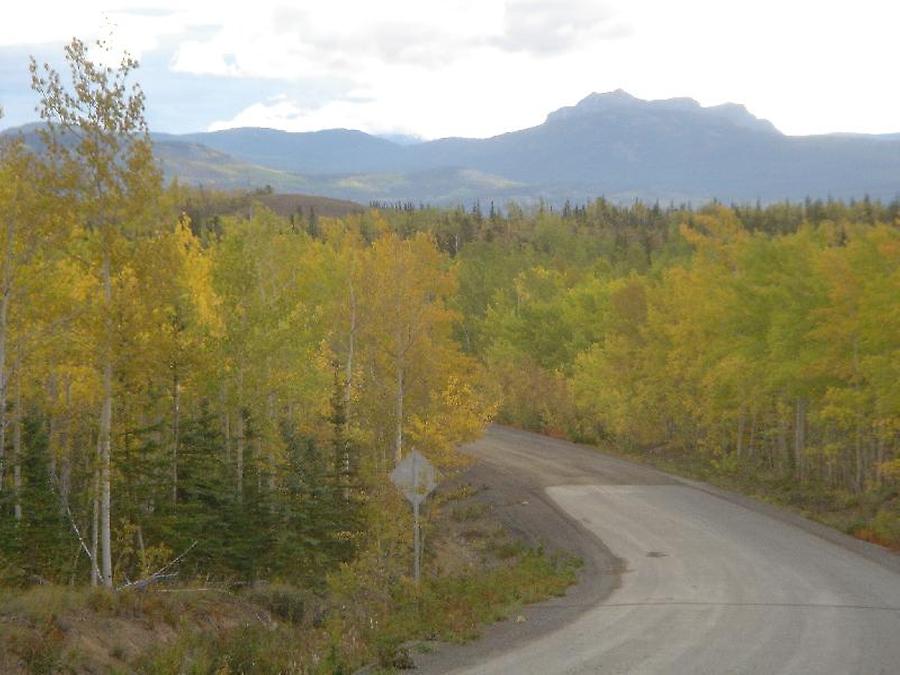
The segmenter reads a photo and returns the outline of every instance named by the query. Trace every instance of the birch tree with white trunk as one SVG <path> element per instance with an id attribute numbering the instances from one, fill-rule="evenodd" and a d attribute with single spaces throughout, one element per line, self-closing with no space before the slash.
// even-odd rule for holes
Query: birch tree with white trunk
<path id="1" fill-rule="evenodd" d="M 162 190 L 161 174 L 154 161 L 144 111 L 144 95 L 138 85 L 128 86 L 129 77 L 138 63 L 126 53 L 115 67 L 103 65 L 113 59 L 113 50 L 107 42 L 99 41 L 93 45 L 101 61 L 92 60 L 92 50 L 82 41 L 74 38 L 64 49 L 71 83 L 65 84 L 62 76 L 52 66 L 31 61 L 32 88 L 40 97 L 39 114 L 48 123 L 41 137 L 57 177 L 56 192 L 69 196 L 73 212 L 86 229 L 92 241 L 92 258 L 87 263 L 99 276 L 100 297 L 96 298 L 98 345 L 96 359 L 102 390 L 98 435 L 99 511 L 99 559 L 103 584 L 112 588 L 111 487 L 112 473 L 114 391 L 117 333 L 123 329 L 114 319 L 117 274 L 127 259 L 130 242 L 148 229 Z"/>

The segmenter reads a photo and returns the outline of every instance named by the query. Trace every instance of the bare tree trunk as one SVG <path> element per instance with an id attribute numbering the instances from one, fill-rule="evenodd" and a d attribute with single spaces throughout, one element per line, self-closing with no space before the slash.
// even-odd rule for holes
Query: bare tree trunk
<path id="1" fill-rule="evenodd" d="M 100 451 L 98 438 L 97 456 L 98 464 L 94 467 L 93 496 L 92 523 L 92 534 L 91 557 L 93 561 L 91 572 L 91 586 L 97 586 L 101 581 L 101 576 L 96 562 L 98 554 L 99 546 L 100 514 L 100 478 L 99 459 Z"/>
<path id="2" fill-rule="evenodd" d="M 106 339 L 102 378 L 103 396 L 99 433 L 101 494 L 100 499 L 100 524 L 101 568 L 104 584 L 108 587 L 112 587 L 111 523 L 111 438 L 113 391 L 112 339 L 113 333 L 111 312 L 112 294 L 111 272 L 108 252 L 104 257 L 102 269 L 105 305 L 107 314 L 106 319 Z"/>
<path id="3" fill-rule="evenodd" d="M 403 431 L 404 381 L 404 372 L 402 364 L 398 363 L 397 374 L 396 422 L 395 448 L 394 457 L 395 464 L 398 464 L 402 458 Z"/>
<path id="4" fill-rule="evenodd" d="M 22 505 L 22 421 L 21 373 L 21 365 L 17 356 L 15 371 L 16 380 L 13 437 L 14 463 L 14 514 L 16 522 L 21 522 L 23 514 Z"/>

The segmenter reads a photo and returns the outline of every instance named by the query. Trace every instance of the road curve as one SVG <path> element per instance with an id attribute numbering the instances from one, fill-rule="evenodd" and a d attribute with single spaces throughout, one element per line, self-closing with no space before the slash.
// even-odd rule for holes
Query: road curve
<path id="1" fill-rule="evenodd" d="M 565 596 L 528 609 L 525 623 L 510 622 L 488 631 L 485 640 L 419 657 L 422 672 L 488 673 L 711 673 L 900 674 L 900 565 L 896 556 L 858 542 L 774 508 L 698 483 L 690 482 L 577 445 L 495 425 L 480 440 L 465 449 L 479 459 L 473 474 L 493 500 L 499 516 L 530 538 L 577 552 L 586 562 L 579 584 Z"/>

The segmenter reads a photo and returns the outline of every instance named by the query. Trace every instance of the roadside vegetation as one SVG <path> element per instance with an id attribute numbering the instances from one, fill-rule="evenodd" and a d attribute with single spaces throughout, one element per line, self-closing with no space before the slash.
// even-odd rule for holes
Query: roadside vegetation
<path id="1" fill-rule="evenodd" d="M 466 484 L 440 492 L 429 509 L 425 532 L 427 543 L 421 588 L 416 588 L 409 577 L 409 557 L 395 552 L 369 550 L 352 562 L 341 565 L 316 585 L 261 581 L 248 585 L 199 579 L 161 584 L 141 590 L 110 591 L 101 587 L 42 585 L 0 591 L 0 670 L 4 673 L 107 672 L 168 673 L 351 673 L 367 665 L 376 673 L 409 668 L 416 653 L 432 649 L 433 641 L 462 642 L 478 636 L 484 624 L 516 615 L 523 605 L 563 594 L 575 579 L 577 560 L 525 547 L 499 527 L 487 508 Z M 409 522 L 402 518 L 378 532 L 383 541 L 408 545 Z"/>
<path id="2" fill-rule="evenodd" d="M 67 49 L 68 75 L 32 64 L 33 84 L 46 125 L 38 149 L 9 138 L 0 152 L 0 671 L 135 670 L 142 672 L 345 672 L 368 663 L 399 669 L 413 640 L 469 640 L 484 622 L 507 616 L 522 604 L 561 593 L 574 579 L 574 561 L 523 548 L 491 524 L 490 512 L 464 489 L 440 495 L 427 511 L 425 579 L 417 590 L 411 582 L 411 514 L 386 477 L 407 451 L 416 446 L 448 480 L 467 465 L 458 445 L 476 438 L 491 419 L 578 440 L 609 444 L 655 462 L 797 507 L 858 536 L 891 546 L 900 545 L 900 204 L 822 202 L 746 207 L 615 206 L 601 199 L 585 206 L 474 206 L 449 210 L 385 204 L 330 219 L 311 210 L 280 214 L 265 207 L 266 193 L 222 194 L 163 182 L 149 144 L 140 89 L 129 85 L 135 63 L 126 57 L 117 68 L 95 67 L 86 45 L 74 40 Z"/>

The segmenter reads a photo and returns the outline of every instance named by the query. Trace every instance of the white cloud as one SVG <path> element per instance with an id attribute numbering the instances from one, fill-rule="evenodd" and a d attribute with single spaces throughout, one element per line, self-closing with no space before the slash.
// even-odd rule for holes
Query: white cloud
<path id="1" fill-rule="evenodd" d="M 118 41 L 139 55 L 176 41 L 169 68 L 182 73 L 223 76 L 239 81 L 283 83 L 281 98 L 271 99 L 268 92 L 234 116 L 223 114 L 213 125 L 257 124 L 299 129 L 345 126 L 374 131 L 414 132 L 429 137 L 449 135 L 487 135 L 539 123 L 549 110 L 573 103 L 590 92 L 623 88 L 641 97 L 692 96 L 707 105 L 736 100 L 788 132 L 900 131 L 900 93 L 892 86 L 896 26 L 900 25 L 900 6 L 880 0 L 858 0 L 853 5 L 825 0 L 726 2 L 719 0 L 486 0 L 257 0 L 251 3 L 225 3 L 208 0 L 84 0 L 79 3 L 19 3 L 6 9 L 0 29 L 0 46 L 46 43 L 97 32 L 105 12 L 119 26 Z M 298 82 L 332 82 L 327 98 L 296 97 Z"/>
<path id="2" fill-rule="evenodd" d="M 632 30 L 630 25 L 619 20 L 618 13 L 609 3 L 592 0 L 558 0 L 551 2 L 544 0 L 514 0 L 507 3 L 504 14 L 503 33 L 494 43 L 508 50 L 532 52 L 539 55 L 564 52 L 580 46 L 587 38 L 602 39 L 626 37 Z"/>

